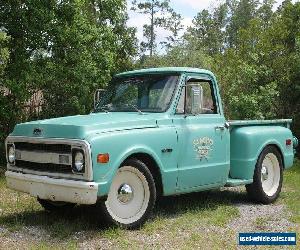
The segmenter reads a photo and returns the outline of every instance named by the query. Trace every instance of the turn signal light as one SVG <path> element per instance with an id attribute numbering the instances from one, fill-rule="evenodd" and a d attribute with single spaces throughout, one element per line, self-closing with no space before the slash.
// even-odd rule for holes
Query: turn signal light
<path id="1" fill-rule="evenodd" d="M 292 140 L 291 139 L 287 139 L 286 142 L 286 146 L 288 146 L 292 145 Z"/>
<path id="2" fill-rule="evenodd" d="M 98 154 L 97 158 L 97 162 L 100 163 L 108 163 L 109 161 L 109 154 L 107 153 L 103 154 Z"/>

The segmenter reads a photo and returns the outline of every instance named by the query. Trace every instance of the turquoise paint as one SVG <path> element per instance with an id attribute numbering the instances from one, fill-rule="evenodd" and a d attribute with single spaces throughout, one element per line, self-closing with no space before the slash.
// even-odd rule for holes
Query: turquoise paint
<path id="1" fill-rule="evenodd" d="M 163 185 L 164 195 L 193 192 L 219 187 L 230 184 L 235 185 L 243 185 L 252 181 L 254 168 L 259 155 L 265 146 L 272 144 L 277 145 L 283 156 L 285 168 L 292 166 L 294 157 L 293 146 L 285 146 L 285 140 L 289 138 L 296 142 L 288 128 L 291 120 L 253 121 L 229 121 L 230 129 L 218 130 L 214 128 L 225 125 L 225 121 L 221 99 L 217 82 L 214 75 L 210 71 L 190 68 L 161 68 L 157 69 L 149 69 L 126 72 L 118 75 L 131 75 L 165 73 L 175 72 L 181 75 L 173 100 L 168 110 L 164 113 L 146 113 L 142 116 L 137 112 L 124 112 L 96 113 L 30 122 L 17 125 L 11 135 L 33 137 L 33 128 L 42 128 L 42 137 L 51 138 L 84 139 L 90 143 L 92 152 L 93 173 L 94 181 L 99 184 L 98 196 L 105 196 L 108 192 L 113 178 L 117 170 L 124 161 L 133 154 L 140 153 L 147 154 L 153 158 L 160 169 Z M 211 80 L 218 108 L 218 114 L 212 114 L 192 116 L 179 115 L 175 112 L 180 95 L 186 81 L 189 77 L 202 78 Z M 195 141 L 208 137 L 210 141 L 205 141 L 211 148 L 207 158 L 200 159 L 195 147 Z M 98 153 L 110 153 L 110 162 L 106 164 L 97 164 L 97 157 Z M 163 153 L 162 149 L 172 149 L 172 152 Z"/>
<path id="2" fill-rule="evenodd" d="M 110 184 L 115 173 L 125 159 L 135 153 L 145 153 L 152 157 L 156 162 L 160 169 L 165 194 L 172 194 L 176 188 L 177 177 L 177 169 L 176 158 L 179 154 L 177 144 L 176 130 L 169 119 L 169 124 L 160 125 L 159 128 L 138 129 L 118 131 L 113 133 L 103 133 L 91 136 L 87 139 L 92 146 L 92 156 L 94 164 L 93 168 L 94 174 L 94 178 L 96 182 L 106 183 L 108 185 L 102 185 L 102 189 L 99 189 L 99 195 L 105 195 L 109 189 Z M 101 164 L 95 162 L 97 162 L 96 158 L 99 153 L 105 153 L 109 152 L 111 161 L 107 164 Z M 172 153 L 162 153 L 162 149 L 166 148 L 170 148 L 173 149 Z M 163 140 L 158 139 L 163 137 Z"/>
<path id="3" fill-rule="evenodd" d="M 213 90 L 218 108 L 218 114 L 200 114 L 195 116 L 191 115 L 188 116 L 180 114 L 174 114 L 174 122 L 178 135 L 178 139 L 181 155 L 179 155 L 177 160 L 178 168 L 178 192 L 181 193 L 191 189 L 196 190 L 209 185 L 218 186 L 223 186 L 226 182 L 228 177 L 230 165 L 229 158 L 229 145 L 230 141 L 229 132 L 226 128 L 224 131 L 216 130 L 216 127 L 220 126 L 224 126 L 225 122 L 219 91 L 215 78 L 210 74 L 204 74 L 201 72 L 197 74 L 193 72 L 184 74 L 185 79 L 196 78 L 209 79 L 213 85 Z M 195 151 L 197 146 L 199 146 L 194 144 L 208 137 L 212 141 L 211 149 L 208 156 L 203 158 L 199 158 L 199 154 Z M 176 101 L 179 102 L 179 97 L 183 88 L 180 88 Z M 181 85 L 185 85 L 185 81 L 181 81 Z"/>
<path id="4" fill-rule="evenodd" d="M 229 158 L 229 130 L 220 131 L 215 129 L 215 127 L 224 125 L 225 121 L 223 117 L 219 115 L 197 116 L 190 116 L 186 117 L 179 115 L 174 120 L 179 137 L 179 144 L 181 153 L 178 157 L 178 165 L 179 171 L 178 175 L 179 181 L 179 189 L 187 189 L 210 184 L 219 183 L 220 185 L 224 185 L 228 177 L 230 165 Z M 198 147 L 202 145 L 202 140 L 208 146 L 211 148 L 207 156 L 200 158 L 198 152 L 196 151 Z M 208 138 L 211 140 L 208 144 L 204 141 Z"/>
<path id="5" fill-rule="evenodd" d="M 121 73 L 116 75 L 117 76 L 137 75 L 144 74 L 151 74 L 170 73 L 182 73 L 180 74 L 188 73 L 203 74 L 212 78 L 215 78 L 213 73 L 210 71 L 203 69 L 194 68 L 184 67 L 163 67 L 159 68 L 154 68 L 142 69 L 131 71 Z"/>
<path id="6" fill-rule="evenodd" d="M 36 121 L 21 124 L 17 125 L 11 135 L 18 136 L 33 136 L 33 129 L 37 127 L 42 129 L 42 137 L 50 138 L 86 139 L 90 134 L 94 134 L 102 132 L 110 132 L 119 130 L 138 129 L 153 127 L 157 127 L 156 120 L 161 114 L 150 113 L 143 115 L 141 115 L 136 112 L 112 112 L 110 113 L 92 113 L 88 115 L 81 115 Z"/>
<path id="7" fill-rule="evenodd" d="M 229 121 L 229 124 L 232 126 L 245 126 L 262 125 L 277 125 L 284 126 L 288 127 L 292 122 L 292 119 L 278 119 L 274 120 L 237 120 Z"/>
<path id="8" fill-rule="evenodd" d="M 231 138 L 230 153 L 231 157 L 230 162 L 230 177 L 234 178 L 247 179 L 251 179 L 253 176 L 253 172 L 258 158 L 261 152 L 265 146 L 270 145 L 276 145 L 280 150 L 283 155 L 284 165 L 286 169 L 292 166 L 293 162 L 294 155 L 293 150 L 293 146 L 285 146 L 286 139 L 291 139 L 293 138 L 292 134 L 290 130 L 284 127 L 274 125 L 272 126 L 250 126 L 236 127 L 231 128 Z"/>

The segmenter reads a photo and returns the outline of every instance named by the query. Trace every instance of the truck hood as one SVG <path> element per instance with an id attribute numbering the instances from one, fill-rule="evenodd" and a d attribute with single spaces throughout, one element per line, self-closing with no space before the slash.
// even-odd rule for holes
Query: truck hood
<path id="1" fill-rule="evenodd" d="M 156 116 L 159 114 L 146 114 L 142 115 L 138 113 L 132 112 L 125 113 L 123 112 L 113 112 L 109 113 L 94 113 L 87 115 L 81 115 L 57 118 L 35 121 L 19 124 L 15 128 L 11 135 L 14 136 L 40 137 L 51 138 L 85 139 L 89 135 L 93 133 L 102 133 L 115 131 L 157 127 Z"/>

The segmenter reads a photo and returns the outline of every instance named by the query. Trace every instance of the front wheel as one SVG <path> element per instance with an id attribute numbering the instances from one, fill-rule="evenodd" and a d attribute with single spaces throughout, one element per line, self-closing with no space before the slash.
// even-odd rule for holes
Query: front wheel
<path id="1" fill-rule="evenodd" d="M 275 201 L 279 196 L 281 190 L 283 178 L 283 169 L 282 158 L 280 153 L 276 147 L 272 146 L 267 146 L 262 152 L 259 157 L 258 161 L 255 168 L 253 182 L 252 184 L 246 185 L 246 189 L 249 196 L 254 200 L 261 203 L 265 204 L 269 204 Z"/>
<path id="2" fill-rule="evenodd" d="M 114 178 L 109 191 L 107 199 L 102 205 L 105 214 L 108 220 L 124 228 L 133 229 L 141 227 L 149 217 L 155 204 L 156 198 L 156 192 L 155 183 L 152 175 L 146 165 L 142 162 L 136 159 L 130 159 L 122 166 L 118 170 Z"/>

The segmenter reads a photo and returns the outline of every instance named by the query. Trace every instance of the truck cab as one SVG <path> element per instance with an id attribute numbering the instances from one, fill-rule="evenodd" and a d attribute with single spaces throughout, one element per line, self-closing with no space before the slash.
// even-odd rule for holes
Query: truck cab
<path id="1" fill-rule="evenodd" d="M 155 204 L 157 197 L 205 190 L 227 186 L 246 185 L 247 192 L 254 201 L 269 204 L 278 198 L 282 183 L 282 171 L 293 165 L 294 150 L 298 143 L 289 128 L 291 119 L 278 120 L 226 121 L 223 111 L 222 103 L 216 78 L 211 71 L 191 68 L 154 68 L 121 73 L 113 77 L 106 90 L 96 91 L 94 111 L 90 114 L 36 121 L 18 124 L 6 140 L 7 162 L 7 187 L 34 195 L 46 210 L 68 209 L 77 204 L 93 204 L 101 201 L 102 212 L 110 221 L 126 228 L 135 228 L 141 226 L 148 218 Z"/>

